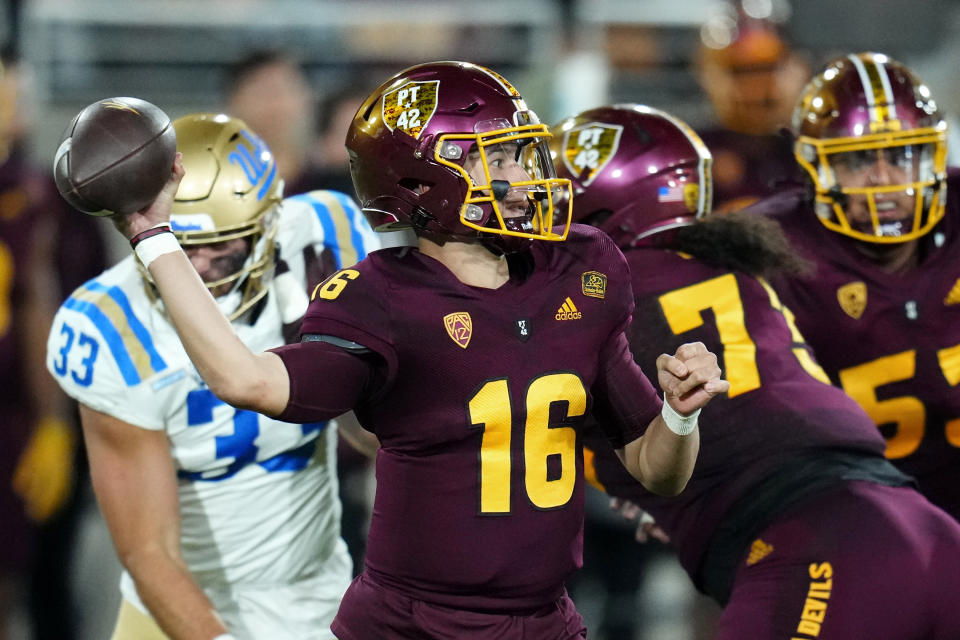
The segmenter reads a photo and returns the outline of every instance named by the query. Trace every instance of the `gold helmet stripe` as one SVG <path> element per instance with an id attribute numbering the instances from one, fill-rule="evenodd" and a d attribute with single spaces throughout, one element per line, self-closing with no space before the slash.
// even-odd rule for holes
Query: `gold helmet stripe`
<path id="1" fill-rule="evenodd" d="M 521 97 L 520 94 L 514 86 L 502 76 L 490 69 L 476 64 L 477 69 L 485 73 L 491 77 L 503 87 L 505 91 L 513 97 L 518 99 Z"/>
<path id="2" fill-rule="evenodd" d="M 854 65 L 863 85 L 865 94 L 870 111 L 870 119 L 872 123 L 883 123 L 897 120 L 896 106 L 887 70 L 883 63 L 886 58 L 882 56 L 869 56 L 865 60 L 857 55 L 852 54 L 848 56 Z"/>

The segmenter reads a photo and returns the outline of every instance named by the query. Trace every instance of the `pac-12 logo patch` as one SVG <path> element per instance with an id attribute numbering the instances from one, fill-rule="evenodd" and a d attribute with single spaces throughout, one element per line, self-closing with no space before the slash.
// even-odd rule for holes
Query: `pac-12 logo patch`
<path id="1" fill-rule="evenodd" d="M 413 137 L 418 138 L 436 111 L 439 80 L 419 82 L 410 82 L 397 89 L 384 94 L 382 104 L 382 115 L 384 123 L 392 131 L 398 128 L 404 131 Z"/>
<path id="2" fill-rule="evenodd" d="M 609 162 L 617 151 L 623 127 L 619 125 L 592 122 L 570 130 L 565 134 L 563 150 L 563 161 L 567 168 L 573 175 L 578 176 L 584 187 L 588 186 Z"/>
<path id="3" fill-rule="evenodd" d="M 582 292 L 585 296 L 604 299 L 607 281 L 607 276 L 602 273 L 594 271 L 589 271 L 582 274 Z"/>
<path id="4" fill-rule="evenodd" d="M 859 319 L 865 310 L 867 302 L 867 288 L 865 282 L 857 281 L 842 286 L 837 289 L 837 295 L 838 301 L 843 311 L 849 316 L 855 319 Z"/>
<path id="5" fill-rule="evenodd" d="M 451 339 L 462 348 L 466 349 L 470 341 L 472 334 L 472 320 L 468 312 L 456 312 L 445 315 L 443 319 L 445 328 Z"/>

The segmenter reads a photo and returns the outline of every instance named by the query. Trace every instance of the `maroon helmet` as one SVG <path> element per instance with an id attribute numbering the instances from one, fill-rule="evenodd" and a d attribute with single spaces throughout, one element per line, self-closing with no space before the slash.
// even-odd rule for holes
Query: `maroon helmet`
<path id="1" fill-rule="evenodd" d="M 709 213 L 712 199 L 711 155 L 705 144 L 689 126 L 670 114 L 644 105 L 625 104 L 591 109 L 561 122 L 552 128 L 554 136 L 551 145 L 559 175 L 570 178 L 573 186 L 573 220 L 600 227 L 622 248 L 640 244 L 652 235 L 680 226 L 689 224 Z"/>
<path id="2" fill-rule="evenodd" d="M 816 212 L 821 222 L 831 230 L 866 242 L 893 243 L 911 240 L 928 233 L 943 216 L 945 200 L 946 147 L 947 125 L 940 115 L 928 89 L 904 66 L 880 53 L 858 53 L 836 58 L 808 83 L 793 114 L 793 130 L 796 135 L 795 154 L 797 160 L 810 176 L 816 191 Z"/>
<path id="3" fill-rule="evenodd" d="M 570 206 L 563 215 L 559 204 L 568 202 L 569 182 L 556 178 L 548 147 L 549 131 L 528 108 L 517 90 L 501 76 L 486 68 L 466 62 L 432 62 L 411 67 L 382 84 L 363 102 L 349 129 L 346 140 L 354 186 L 364 212 L 373 229 L 381 231 L 410 227 L 446 240 L 486 242 L 503 250 L 527 245 L 529 239 L 564 240 L 570 225 Z M 529 179 L 517 181 L 492 180 L 490 176 L 490 154 L 509 148 L 511 159 L 520 164 Z M 514 199 L 522 197 L 527 214 L 519 217 L 505 217 L 503 203 L 509 191 Z M 473 180 L 464 168 L 470 154 L 479 154 L 484 180 Z"/>

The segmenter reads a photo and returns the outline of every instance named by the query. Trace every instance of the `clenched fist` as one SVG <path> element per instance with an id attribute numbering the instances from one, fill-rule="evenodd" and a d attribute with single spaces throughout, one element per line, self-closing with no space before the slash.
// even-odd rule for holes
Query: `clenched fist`
<path id="1" fill-rule="evenodd" d="M 665 399 L 676 412 L 682 415 L 689 415 L 706 405 L 712 397 L 729 390 L 729 383 L 721 378 L 721 372 L 716 355 L 708 350 L 702 342 L 682 344 L 673 356 L 662 354 L 656 360 L 659 385 L 665 394 Z"/>

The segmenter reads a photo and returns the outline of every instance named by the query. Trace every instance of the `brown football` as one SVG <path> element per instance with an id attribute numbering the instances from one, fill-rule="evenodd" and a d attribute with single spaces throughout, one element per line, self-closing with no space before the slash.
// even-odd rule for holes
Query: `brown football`
<path id="1" fill-rule="evenodd" d="M 169 177 L 176 151 L 176 137 L 170 118 L 158 107 L 144 100 L 128 97 L 119 97 L 101 100 L 86 107 L 75 116 L 64 132 L 54 159 L 54 176 L 59 192 L 75 208 L 85 213 L 100 216 L 130 213 L 144 208 L 154 200 Z"/>

